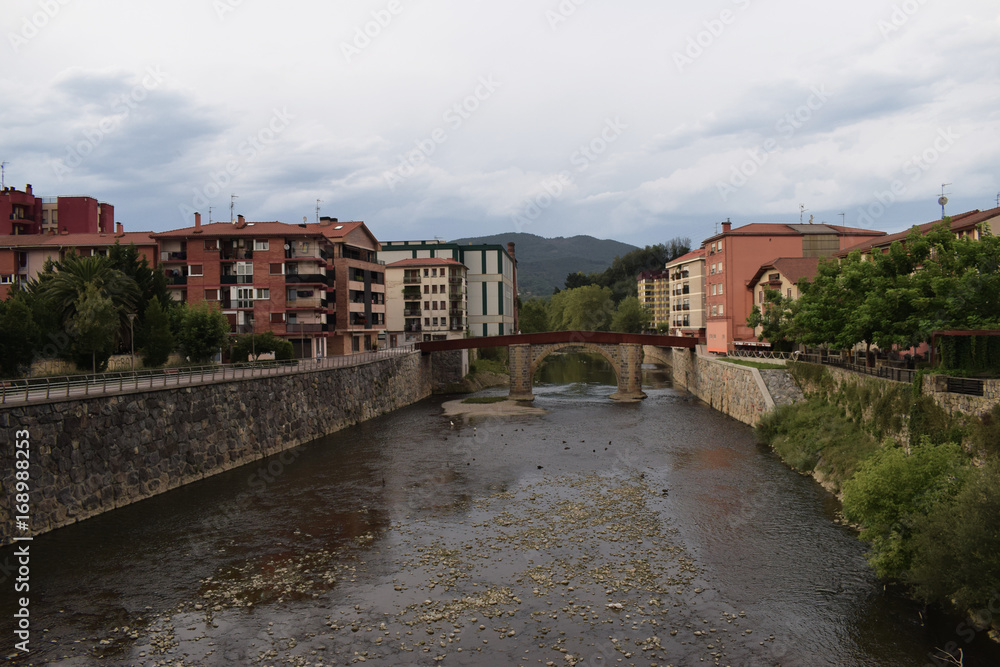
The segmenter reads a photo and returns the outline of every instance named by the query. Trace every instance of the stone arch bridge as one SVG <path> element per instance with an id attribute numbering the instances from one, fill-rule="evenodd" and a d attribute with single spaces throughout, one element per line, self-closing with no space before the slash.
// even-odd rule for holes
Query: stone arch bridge
<path id="1" fill-rule="evenodd" d="M 581 348 L 602 355 L 616 372 L 618 390 L 610 397 L 617 400 L 638 400 L 646 397 L 641 386 L 641 366 L 643 362 L 645 345 L 656 363 L 670 364 L 670 347 L 694 348 L 698 340 L 673 336 L 582 331 L 565 331 L 423 342 L 416 345 L 425 354 L 455 350 L 492 347 L 509 347 L 510 399 L 528 401 L 533 400 L 532 384 L 534 374 L 542 360 L 550 354 L 568 348 Z"/>

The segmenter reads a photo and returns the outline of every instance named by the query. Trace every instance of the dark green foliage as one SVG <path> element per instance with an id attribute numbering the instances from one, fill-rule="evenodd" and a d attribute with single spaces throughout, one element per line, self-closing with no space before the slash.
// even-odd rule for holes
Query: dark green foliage
<path id="1" fill-rule="evenodd" d="M 944 336 L 938 339 L 941 355 L 941 366 L 946 369 L 963 371 L 967 373 L 1000 374 L 1000 336 Z"/>
<path id="2" fill-rule="evenodd" d="M 913 559 L 915 546 L 912 540 L 915 525 L 941 502 L 946 502 L 958 492 L 967 469 L 968 459 L 958 445 L 952 443 L 936 444 L 924 440 L 908 454 L 900 447 L 884 447 L 862 465 L 856 474 L 843 485 L 843 504 L 845 517 L 861 525 L 861 538 L 872 542 L 869 561 L 879 576 L 896 579 L 905 578 Z"/>
<path id="3" fill-rule="evenodd" d="M 633 251 L 615 258 L 611 266 L 602 272 L 586 274 L 578 271 L 569 274 L 565 282 L 566 288 L 570 289 L 593 285 L 610 289 L 613 302 L 617 305 L 624 297 L 637 295 L 637 276 L 644 271 L 662 270 L 666 263 L 689 252 L 690 248 L 690 240 L 686 238 L 675 238 L 664 244 L 658 244 Z"/>
<path id="4" fill-rule="evenodd" d="M 787 362 L 787 368 L 798 384 L 804 390 L 811 387 L 813 391 L 820 391 L 824 393 L 832 388 L 833 380 L 829 372 L 822 364 L 818 364 L 802 362 Z"/>
<path id="5" fill-rule="evenodd" d="M 207 303 L 204 302 L 193 306 L 189 305 L 181 309 L 178 340 L 183 353 L 187 356 L 191 363 L 202 364 L 209 362 L 215 353 L 227 344 L 230 325 L 225 315 Z"/>
<path id="6" fill-rule="evenodd" d="M 88 283 L 74 303 L 72 314 L 66 319 L 66 331 L 72 341 L 72 357 L 78 368 L 96 373 L 104 370 L 114 349 L 114 336 L 119 326 L 118 314 L 112 299 L 101 291 L 96 283 Z"/>
<path id="7" fill-rule="evenodd" d="M 610 331 L 639 334 L 646 330 L 652 317 L 651 312 L 639 302 L 638 297 L 630 296 L 621 300 L 611 320 Z"/>
<path id="8" fill-rule="evenodd" d="M 962 609 L 982 607 L 994 602 L 996 593 L 1000 588 L 1000 531 L 997 518 L 1000 514 L 1000 462 L 994 460 L 982 467 L 971 471 L 964 485 L 954 498 L 938 503 L 915 521 L 910 572 L 905 577 L 917 596 L 925 601 L 949 605 L 952 600 Z"/>
<path id="9" fill-rule="evenodd" d="M 287 360 L 293 358 L 294 350 L 292 343 L 275 335 L 273 332 L 268 331 L 262 333 L 241 335 L 237 337 L 235 344 L 233 345 L 231 358 L 234 363 L 238 363 L 258 360 L 261 355 L 274 353 L 276 360 Z"/>
<path id="10" fill-rule="evenodd" d="M 789 351 L 793 349 L 795 336 L 794 327 L 794 310 L 796 306 L 796 301 L 782 294 L 777 290 L 766 288 L 764 292 L 764 304 L 754 305 L 750 314 L 747 318 L 747 325 L 754 329 L 761 326 L 761 331 L 757 340 L 768 341 L 771 345 L 771 349 L 778 351 Z"/>
<path id="11" fill-rule="evenodd" d="M 29 368 L 41 338 L 41 330 L 34 320 L 29 295 L 21 291 L 16 291 L 5 301 L 0 302 L 0 372 L 5 377 L 19 377 Z"/>
<path id="12" fill-rule="evenodd" d="M 549 320 L 548 325 L 550 331 L 609 331 L 614 310 L 611 288 L 589 285 L 587 286 L 564 290 L 552 297 L 549 306 Z"/>
<path id="13" fill-rule="evenodd" d="M 534 298 L 523 303 L 518 312 L 519 324 L 521 333 L 535 333 L 548 331 L 548 301 L 538 298 Z"/>
<path id="14" fill-rule="evenodd" d="M 159 298 L 154 296 L 146 307 L 142 336 L 136 336 L 145 342 L 142 351 L 144 365 L 148 367 L 158 367 L 164 365 L 176 347 L 174 337 L 170 327 L 169 315 L 164 311 Z"/>
<path id="15" fill-rule="evenodd" d="M 971 439 L 973 446 L 987 456 L 996 457 L 1000 456 L 1000 404 L 996 404 L 988 413 L 981 416 L 972 428 Z"/>
<path id="16" fill-rule="evenodd" d="M 965 432 L 963 420 L 949 413 L 941 407 L 929 396 L 922 396 L 913 401 L 909 416 L 910 441 L 912 445 L 924 439 L 937 444 L 948 442 L 962 442 Z"/>

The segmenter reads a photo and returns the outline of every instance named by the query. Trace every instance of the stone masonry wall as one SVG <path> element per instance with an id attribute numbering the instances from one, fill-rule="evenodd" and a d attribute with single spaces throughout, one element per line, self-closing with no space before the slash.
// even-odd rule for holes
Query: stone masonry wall
<path id="1" fill-rule="evenodd" d="M 358 366 L 287 375 L 33 405 L 0 411 L 0 426 L 7 432 L 0 453 L 0 541 L 7 543 L 14 534 L 13 497 L 15 478 L 14 442 L 17 431 L 27 430 L 30 435 L 30 522 L 32 534 L 45 532 L 274 454 L 415 402 L 431 394 L 430 358 L 415 353 Z"/>
<path id="2" fill-rule="evenodd" d="M 947 377 L 938 375 L 925 375 L 923 379 L 923 393 L 932 397 L 937 404 L 949 413 L 959 412 L 970 415 L 980 416 L 986 414 L 995 406 L 1000 403 L 1000 380 L 994 379 L 984 380 L 983 396 L 976 396 L 951 393 L 947 392 Z"/>
<path id="3" fill-rule="evenodd" d="M 694 350 L 675 348 L 673 352 L 673 381 L 675 386 L 686 389 L 715 409 L 748 425 L 755 425 L 763 415 L 774 407 L 774 403 L 757 369 L 716 360 L 710 357 L 697 354 Z"/>

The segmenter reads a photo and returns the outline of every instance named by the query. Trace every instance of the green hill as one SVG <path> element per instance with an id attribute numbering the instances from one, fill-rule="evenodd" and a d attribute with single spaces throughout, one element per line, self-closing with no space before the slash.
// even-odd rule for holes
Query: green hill
<path id="1" fill-rule="evenodd" d="M 547 238 L 527 233 L 511 233 L 458 239 L 452 242 L 463 244 L 473 243 L 498 244 L 505 245 L 509 242 L 515 243 L 515 252 L 518 265 L 518 290 L 522 300 L 551 295 L 555 288 L 564 289 L 567 274 L 580 271 L 586 274 L 603 271 L 610 266 L 615 258 L 637 249 L 631 245 L 612 240 L 602 240 L 589 236 Z"/>

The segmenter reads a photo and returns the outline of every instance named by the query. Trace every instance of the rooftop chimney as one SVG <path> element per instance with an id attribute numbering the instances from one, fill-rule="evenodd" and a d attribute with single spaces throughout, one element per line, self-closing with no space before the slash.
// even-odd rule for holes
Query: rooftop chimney
<path id="1" fill-rule="evenodd" d="M 124 235 L 124 227 L 122 222 L 117 222 L 116 225 L 116 235 L 120 236 Z"/>
<path id="2" fill-rule="evenodd" d="M 32 195 L 32 188 L 31 184 L 26 184 L 25 191 L 26 195 Z"/>
<path id="3" fill-rule="evenodd" d="M 195 226 L 194 233 L 202 233 L 201 224 L 201 216 L 200 212 L 195 212 L 194 216 L 195 220 Z"/>
<path id="4" fill-rule="evenodd" d="M 242 228 L 246 226 L 246 221 L 244 216 L 242 215 L 237 215 L 236 227 L 238 228 Z"/>
<path id="5" fill-rule="evenodd" d="M 731 228 L 731 223 L 728 218 L 727 221 L 723 222 L 722 225 L 722 229 L 723 233 L 725 233 L 730 232 Z"/>

